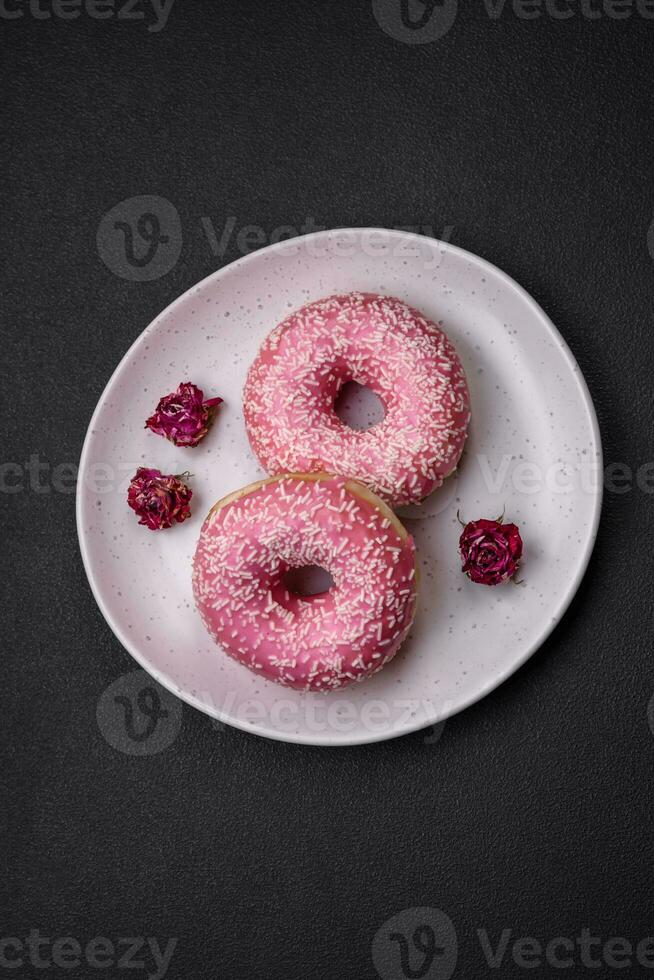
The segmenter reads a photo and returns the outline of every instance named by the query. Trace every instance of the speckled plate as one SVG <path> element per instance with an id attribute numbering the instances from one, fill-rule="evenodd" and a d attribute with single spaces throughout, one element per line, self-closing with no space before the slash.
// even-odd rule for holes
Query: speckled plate
<path id="1" fill-rule="evenodd" d="M 91 587 L 109 626 L 138 663 L 171 692 L 218 720 L 271 738 L 322 745 L 356 744 L 389 738 L 437 723 L 483 697 L 523 664 L 555 627 L 579 586 L 593 547 L 601 506 L 601 445 L 594 408 L 580 370 L 555 327 L 522 288 L 492 265 L 451 245 L 408 233 L 376 229 L 350 229 L 318 233 L 262 249 L 211 275 L 175 301 L 136 340 L 110 379 L 92 418 L 81 457 L 77 502 L 80 546 Z M 360 290 L 397 295 L 443 325 L 464 362 L 471 390 L 472 423 L 460 471 L 422 505 L 400 511 L 417 544 L 421 569 L 419 608 L 412 633 L 392 663 L 372 679 L 332 694 L 299 694 L 263 680 L 224 655 L 205 632 L 191 597 L 191 560 L 203 518 L 217 498 L 264 475 L 248 446 L 240 397 L 247 370 L 263 337 L 291 310 L 330 293 Z M 521 585 L 475 586 L 460 574 L 457 508 L 465 519 L 505 515 L 522 528 L 525 548 Z M 140 526 L 126 504 L 126 487 L 138 464 L 173 472 L 192 471 L 193 518 L 167 531 L 153 533 Z M 182 450 L 142 428 L 159 397 L 187 379 L 225 400 L 213 428 L 199 448 Z"/>

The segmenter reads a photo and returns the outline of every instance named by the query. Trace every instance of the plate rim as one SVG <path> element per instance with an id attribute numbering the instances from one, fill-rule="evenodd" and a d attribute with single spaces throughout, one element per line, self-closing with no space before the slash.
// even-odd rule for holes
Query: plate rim
<path id="1" fill-rule="evenodd" d="M 104 601 L 93 570 L 83 526 L 83 478 L 93 438 L 93 431 L 118 376 L 145 334 L 156 329 L 160 321 L 169 315 L 192 293 L 231 270 L 253 261 L 264 252 L 281 252 L 307 241 L 342 234 L 357 236 L 382 233 L 392 238 L 430 243 L 431 247 L 460 255 L 497 277 L 529 304 L 547 332 L 562 352 L 574 377 L 590 421 L 598 469 L 603 474 L 603 451 L 597 413 L 585 378 L 573 353 L 557 327 L 530 293 L 509 275 L 489 261 L 457 245 L 413 232 L 369 226 L 352 226 L 323 230 L 285 240 L 265 246 L 220 267 L 190 286 L 163 309 L 135 338 L 107 380 L 90 419 L 79 458 L 75 513 L 78 542 L 85 572 L 92 594 L 107 624 L 122 646 L 141 668 L 173 695 L 215 720 L 250 734 L 282 742 L 320 747 L 342 748 L 388 741 L 442 723 L 482 700 L 520 669 L 541 647 L 561 621 L 577 592 L 587 570 L 597 537 L 603 502 L 603 480 L 598 480 L 594 495 L 594 508 L 574 576 L 543 631 L 511 665 L 509 669 L 493 676 L 487 684 L 454 707 L 444 707 L 427 722 L 410 722 L 400 729 L 374 733 L 370 732 L 326 738 L 324 734 L 307 735 L 270 730 L 259 723 L 249 725 L 206 703 L 177 686 L 149 663 L 111 615 Z"/>

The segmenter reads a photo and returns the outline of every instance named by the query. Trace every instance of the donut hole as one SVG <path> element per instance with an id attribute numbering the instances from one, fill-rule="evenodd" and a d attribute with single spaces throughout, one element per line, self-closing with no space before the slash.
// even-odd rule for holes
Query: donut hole
<path id="1" fill-rule="evenodd" d="M 334 585 L 333 576 L 324 568 L 317 565 L 307 565 L 299 567 L 290 568 L 283 577 L 284 588 L 292 595 L 302 598 L 309 598 L 313 596 L 326 594 Z"/>
<path id="2" fill-rule="evenodd" d="M 359 431 L 365 431 L 376 426 L 385 419 L 386 411 L 383 401 L 372 389 L 353 380 L 350 380 L 343 384 L 336 397 L 334 404 L 334 412 L 342 422 L 350 428 Z"/>

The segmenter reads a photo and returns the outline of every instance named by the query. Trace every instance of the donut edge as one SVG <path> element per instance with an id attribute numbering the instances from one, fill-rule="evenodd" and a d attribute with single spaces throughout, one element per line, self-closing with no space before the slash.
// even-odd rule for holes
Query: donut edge
<path id="1" fill-rule="evenodd" d="M 366 485 L 359 481 L 352 478 L 347 478 L 324 471 L 313 473 L 304 473 L 294 472 L 279 474 L 261 479 L 231 492 L 218 500 L 210 509 L 203 525 L 220 509 L 254 492 L 262 487 L 286 479 L 294 479 L 300 481 L 315 482 L 328 479 L 344 479 L 346 489 L 353 494 L 365 500 L 381 512 L 388 521 L 393 525 L 401 540 L 405 542 L 411 539 L 414 547 L 414 562 L 415 572 L 414 579 L 416 597 L 419 589 L 419 572 L 417 551 L 413 537 L 388 504 Z"/>

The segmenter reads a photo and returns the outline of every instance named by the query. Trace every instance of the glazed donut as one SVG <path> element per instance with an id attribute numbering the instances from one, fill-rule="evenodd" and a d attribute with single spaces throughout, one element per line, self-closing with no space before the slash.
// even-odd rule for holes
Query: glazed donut
<path id="1" fill-rule="evenodd" d="M 244 390 L 244 415 L 250 443 L 263 468 L 273 474 L 288 471 L 326 471 L 362 481 L 392 506 L 416 503 L 433 491 L 456 467 L 464 445 L 470 414 L 465 372 L 451 343 L 440 328 L 397 298 L 352 292 L 314 302 L 291 314 L 265 340 L 248 374 Z M 334 402 L 343 384 L 353 380 L 375 392 L 386 407 L 383 421 L 364 432 L 348 427 L 335 413 Z"/>
<path id="2" fill-rule="evenodd" d="M 378 672 L 394 656 L 412 624 L 416 602 L 416 560 L 414 542 L 392 511 L 366 487 L 353 480 L 322 474 L 287 474 L 254 483 L 224 498 L 213 507 L 203 525 L 194 559 L 193 587 L 196 604 L 207 630 L 226 653 L 264 677 L 296 689 L 318 691 L 334 690 Z M 334 585 L 325 593 L 303 597 L 289 590 L 284 579 L 289 569 L 317 565 L 330 572 Z"/>

